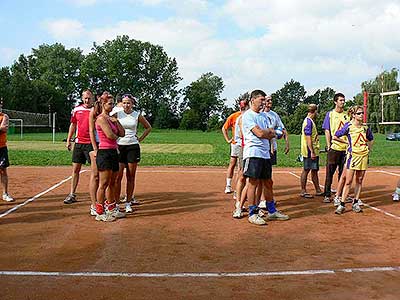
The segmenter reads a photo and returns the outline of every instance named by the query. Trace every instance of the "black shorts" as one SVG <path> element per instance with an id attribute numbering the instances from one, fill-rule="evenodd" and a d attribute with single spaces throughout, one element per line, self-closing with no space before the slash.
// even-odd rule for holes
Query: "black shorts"
<path id="1" fill-rule="evenodd" d="M 303 162 L 304 170 L 319 170 L 319 156 L 317 156 L 316 159 L 313 160 L 310 158 L 303 157 Z"/>
<path id="2" fill-rule="evenodd" d="M 269 154 L 271 155 L 270 161 L 271 159 L 271 165 L 277 165 L 277 152 L 278 151 L 274 150 L 273 154 Z"/>
<path id="3" fill-rule="evenodd" d="M 337 165 L 343 167 L 346 161 L 346 151 L 339 151 L 331 149 L 330 148 L 327 154 L 327 164 L 332 165 Z"/>
<path id="4" fill-rule="evenodd" d="M 131 163 L 136 163 L 140 162 L 140 157 L 141 154 L 140 149 L 140 145 L 138 144 L 133 144 L 131 145 L 119 145 L 119 151 L 120 153 L 119 158 L 119 162 L 124 164 Z"/>
<path id="5" fill-rule="evenodd" d="M 93 148 L 91 144 L 85 144 L 75 143 L 72 154 L 72 162 L 74 163 L 85 164 L 86 162 L 87 161 L 90 165 L 90 159 L 89 152 L 93 151 Z"/>
<path id="6" fill-rule="evenodd" d="M 0 148 L 0 169 L 4 169 L 8 167 L 9 167 L 10 163 L 9 165 L 8 151 L 7 146 Z"/>
<path id="7" fill-rule="evenodd" d="M 251 158 L 246 158 L 244 161 L 244 169 L 243 176 L 258 179 L 271 179 L 272 177 L 272 169 L 271 160 L 269 159 L 260 158 L 256 157 L 249 157 Z"/>
<path id="8" fill-rule="evenodd" d="M 117 149 L 98 149 L 97 153 L 96 160 L 97 167 L 99 171 L 110 170 L 117 172 L 119 169 L 119 157 Z"/>

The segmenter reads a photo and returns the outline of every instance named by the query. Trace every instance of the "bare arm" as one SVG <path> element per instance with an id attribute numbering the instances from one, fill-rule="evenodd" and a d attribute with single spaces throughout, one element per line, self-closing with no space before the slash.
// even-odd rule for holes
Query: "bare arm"
<path id="1" fill-rule="evenodd" d="M 223 135 L 227 143 L 231 143 L 232 141 L 232 137 L 231 139 L 229 138 L 227 128 L 226 130 L 223 126 L 222 131 Z"/>
<path id="2" fill-rule="evenodd" d="M 96 140 L 95 135 L 95 122 L 94 113 L 93 109 L 92 109 L 89 115 L 89 131 L 91 143 L 94 151 L 97 151 L 98 149 Z"/>
<path id="3" fill-rule="evenodd" d="M 104 117 L 100 116 L 96 119 L 96 123 L 100 126 L 107 138 L 114 140 L 118 139 L 119 136 L 113 132 L 108 122 Z"/>
<path id="4" fill-rule="evenodd" d="M 331 141 L 332 137 L 330 131 L 331 130 L 325 130 L 325 134 L 326 144 L 327 150 L 329 150 L 331 146 Z"/>
<path id="5" fill-rule="evenodd" d="M 150 124 L 144 116 L 140 115 L 138 121 L 142 124 L 145 129 L 141 136 L 138 139 L 139 142 L 142 142 L 151 131 L 152 130 L 152 126 Z"/>
<path id="6" fill-rule="evenodd" d="M 311 136 L 306 136 L 306 140 L 307 146 L 309 149 L 311 153 L 311 159 L 314 159 L 312 160 L 316 159 L 316 156 L 313 148 Z"/>
<path id="7" fill-rule="evenodd" d="M 283 131 L 285 142 L 285 154 L 288 154 L 289 150 L 290 152 L 289 138 L 288 133 L 286 129 L 283 129 Z"/>
<path id="8" fill-rule="evenodd" d="M 118 137 L 122 137 L 125 136 L 125 130 L 121 124 L 118 120 L 116 116 L 114 116 L 109 119 L 116 125 L 118 130 L 117 135 Z"/>
<path id="9" fill-rule="evenodd" d="M 264 139 L 271 139 L 275 137 L 276 137 L 275 132 L 272 128 L 262 129 L 258 126 L 257 125 L 250 130 L 258 137 Z"/>
<path id="10" fill-rule="evenodd" d="M 4 114 L 3 119 L 0 126 L 0 131 L 3 132 L 7 132 L 7 131 L 9 127 L 9 119 L 8 115 Z"/>
<path id="11" fill-rule="evenodd" d="M 372 149 L 373 143 L 374 145 L 374 140 L 370 140 L 372 141 L 368 141 L 367 143 L 369 151 L 373 150 Z"/>
<path id="12" fill-rule="evenodd" d="M 76 130 L 76 123 L 71 123 L 69 127 L 69 129 L 67 139 L 66 146 L 69 151 L 71 150 L 71 140 Z"/>

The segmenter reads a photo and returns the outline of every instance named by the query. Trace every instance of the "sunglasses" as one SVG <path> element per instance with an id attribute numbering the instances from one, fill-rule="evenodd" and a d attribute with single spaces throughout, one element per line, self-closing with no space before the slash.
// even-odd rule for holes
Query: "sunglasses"
<path id="1" fill-rule="evenodd" d="M 363 115 L 365 113 L 363 112 L 357 112 L 354 114 L 359 115 Z"/>

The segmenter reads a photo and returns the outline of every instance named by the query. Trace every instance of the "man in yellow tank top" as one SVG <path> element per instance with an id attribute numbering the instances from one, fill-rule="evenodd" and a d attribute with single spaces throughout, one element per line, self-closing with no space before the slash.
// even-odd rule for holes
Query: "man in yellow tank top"
<path id="1" fill-rule="evenodd" d="M 15 200 L 8 194 L 8 178 L 7 169 L 9 166 L 8 152 L 7 145 L 7 132 L 9 124 L 9 119 L 8 115 L 2 112 L 3 101 L 0 101 L 0 173 L 1 183 L 3 190 L 2 198 L 4 201 L 11 202 Z"/>
<path id="2" fill-rule="evenodd" d="M 300 196 L 306 198 L 314 198 L 311 194 L 307 193 L 306 189 L 308 173 L 311 171 L 312 182 L 313 182 L 316 191 L 316 195 L 323 195 L 319 185 L 318 173 L 319 167 L 319 152 L 320 146 L 318 134 L 315 122 L 317 115 L 317 104 L 309 104 L 307 117 L 304 119 L 302 127 L 301 136 L 301 154 L 303 158 L 303 163 L 304 165 L 300 180 L 301 186 L 301 192 Z"/>
<path id="3" fill-rule="evenodd" d="M 336 132 L 342 128 L 345 123 L 349 121 L 347 114 L 344 110 L 345 98 L 344 94 L 340 93 L 336 93 L 334 96 L 335 109 L 327 112 L 322 127 L 325 132 L 326 143 L 327 147 L 327 155 L 326 176 L 324 190 L 324 203 L 331 203 L 331 186 L 336 169 L 338 169 L 338 182 L 341 177 L 346 159 L 347 137 L 345 136 L 337 140 L 332 138 Z M 336 189 L 341 190 L 341 186 Z"/>

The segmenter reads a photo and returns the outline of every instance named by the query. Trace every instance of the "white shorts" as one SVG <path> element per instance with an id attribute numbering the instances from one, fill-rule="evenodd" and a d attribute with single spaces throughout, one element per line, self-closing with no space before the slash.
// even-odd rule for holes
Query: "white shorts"
<path id="1" fill-rule="evenodd" d="M 231 152 L 230 156 L 232 157 L 236 157 L 243 156 L 242 148 L 240 144 L 236 143 L 237 144 L 231 144 Z"/>

